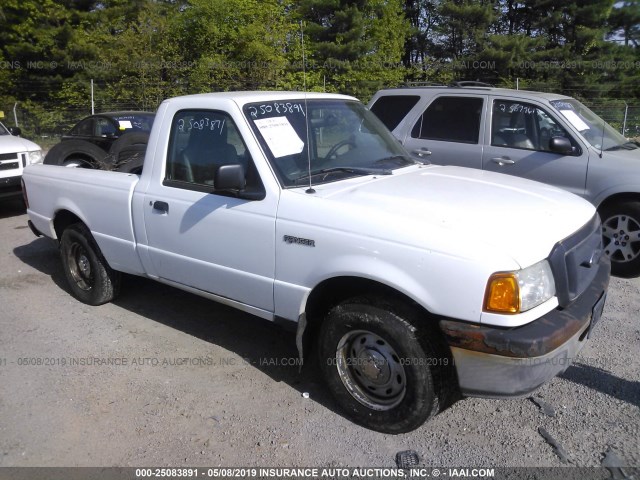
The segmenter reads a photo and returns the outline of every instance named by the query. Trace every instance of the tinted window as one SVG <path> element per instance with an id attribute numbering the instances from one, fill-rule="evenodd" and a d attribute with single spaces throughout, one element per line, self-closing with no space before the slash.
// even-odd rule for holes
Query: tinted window
<path id="1" fill-rule="evenodd" d="M 87 118 L 74 127 L 71 132 L 72 135 L 78 135 L 89 136 L 93 135 L 93 118 Z"/>
<path id="2" fill-rule="evenodd" d="M 493 104 L 491 136 L 491 145 L 540 151 L 550 151 L 549 144 L 552 137 L 567 137 L 576 146 L 573 140 L 562 126 L 557 123 L 547 112 L 533 104 L 506 100 L 495 100 Z"/>
<path id="3" fill-rule="evenodd" d="M 98 136 L 111 136 L 115 135 L 117 131 L 115 125 L 110 121 L 106 118 L 98 117 L 95 121 L 95 126 L 96 130 L 95 134 Z"/>
<path id="4" fill-rule="evenodd" d="M 412 137 L 417 138 L 464 143 L 478 143 L 483 99 L 470 97 L 439 97 L 429 105 L 412 130 Z"/>
<path id="5" fill-rule="evenodd" d="M 392 96 L 385 96 L 381 97 L 372 105 L 370 109 L 382 122 L 389 130 L 395 129 L 402 120 L 416 104 L 420 98 L 419 96 L 408 96 L 394 95 Z"/>
<path id="6" fill-rule="evenodd" d="M 215 171 L 222 165 L 241 164 L 244 168 L 248 190 L 263 189 L 249 153 L 231 117 L 224 112 L 197 110 L 179 111 L 173 119 L 165 176 L 165 182 L 169 182 L 170 186 L 186 188 L 197 186 L 206 187 L 213 192 Z"/>

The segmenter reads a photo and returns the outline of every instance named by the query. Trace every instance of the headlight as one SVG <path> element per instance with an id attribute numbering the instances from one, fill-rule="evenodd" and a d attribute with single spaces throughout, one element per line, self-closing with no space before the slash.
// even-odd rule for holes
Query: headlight
<path id="1" fill-rule="evenodd" d="M 33 164 L 42 163 L 43 159 L 42 151 L 40 150 L 34 150 L 36 151 L 32 151 L 28 152 L 28 162 L 29 164 Z"/>
<path id="2" fill-rule="evenodd" d="M 544 260 L 527 268 L 513 272 L 505 272 L 493 274 L 489 279 L 485 295 L 484 312 L 515 314 L 529 310 L 543 303 L 555 295 L 555 285 L 552 273 L 548 262 Z"/>

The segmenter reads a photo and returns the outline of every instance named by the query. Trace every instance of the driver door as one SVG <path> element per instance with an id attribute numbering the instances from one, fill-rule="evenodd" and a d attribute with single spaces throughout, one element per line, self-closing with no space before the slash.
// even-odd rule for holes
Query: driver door
<path id="1" fill-rule="evenodd" d="M 230 116 L 224 112 L 205 110 L 184 110 L 176 113 L 172 125 L 163 183 L 150 185 L 145 197 L 144 216 L 150 258 L 156 275 L 161 278 L 236 301 L 269 312 L 274 312 L 273 291 L 275 268 L 275 226 L 277 198 L 267 195 L 254 195 L 252 199 L 245 199 L 222 192 L 217 192 L 214 183 L 215 170 L 222 165 L 238 163 L 246 167 L 248 187 L 255 192 L 264 189 L 255 169 L 249 153 Z"/>

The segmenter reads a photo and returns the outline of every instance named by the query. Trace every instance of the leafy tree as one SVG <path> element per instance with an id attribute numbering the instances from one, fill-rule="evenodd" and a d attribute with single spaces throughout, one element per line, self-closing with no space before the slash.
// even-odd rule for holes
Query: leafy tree
<path id="1" fill-rule="evenodd" d="M 494 9 L 493 1 L 486 0 L 442 0 L 439 7 L 440 22 L 436 31 L 442 36 L 442 41 L 436 53 L 448 59 L 458 59 L 475 55 L 483 49 L 487 38 L 487 33 L 496 16 Z"/>
<path id="2" fill-rule="evenodd" d="M 190 65 L 191 70 L 187 75 L 187 82 L 191 91 L 204 91 L 271 87 L 277 85 L 284 73 L 286 62 L 285 56 L 287 40 L 295 26 L 286 18 L 283 5 L 278 0 L 190 0 L 181 13 L 176 28 L 176 42 L 183 54 L 183 59 Z"/>
<path id="3" fill-rule="evenodd" d="M 403 14 L 401 1 L 397 0 L 302 0 L 296 9 L 297 17 L 305 22 L 312 51 L 311 61 L 320 68 L 329 90 L 346 92 L 365 97 L 371 94 L 379 87 L 391 83 L 399 83 L 403 77 L 403 69 L 401 63 L 405 43 L 410 27 Z"/>
<path id="4" fill-rule="evenodd" d="M 624 46 L 632 46 L 637 47 L 640 39 L 640 0 L 622 1 L 622 5 L 612 10 L 609 16 L 609 27 L 608 38 L 617 41 L 620 39 L 624 42 Z"/>

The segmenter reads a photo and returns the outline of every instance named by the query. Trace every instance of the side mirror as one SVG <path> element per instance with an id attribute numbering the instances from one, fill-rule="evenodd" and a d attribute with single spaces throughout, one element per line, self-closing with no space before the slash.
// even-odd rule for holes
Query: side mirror
<path id="1" fill-rule="evenodd" d="M 9 127 L 8 129 L 12 136 L 20 136 L 21 134 L 22 133 L 20 128 L 18 127 Z"/>
<path id="2" fill-rule="evenodd" d="M 246 184 L 244 166 L 238 164 L 221 165 L 216 171 L 214 177 L 214 187 L 216 191 L 234 191 L 238 192 L 244 190 Z"/>
<path id="3" fill-rule="evenodd" d="M 570 140 L 565 137 L 552 137 L 549 142 L 549 151 L 556 153 L 566 155 L 573 154 L 574 150 Z"/>

